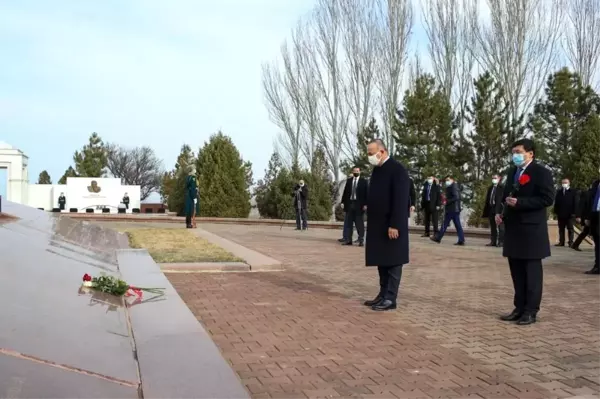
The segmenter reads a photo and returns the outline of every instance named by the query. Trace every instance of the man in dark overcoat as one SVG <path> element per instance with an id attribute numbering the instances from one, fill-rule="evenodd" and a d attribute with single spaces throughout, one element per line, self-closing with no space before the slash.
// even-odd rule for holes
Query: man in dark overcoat
<path id="1" fill-rule="evenodd" d="M 424 184 L 420 204 L 424 214 L 424 223 L 425 229 L 423 237 L 429 237 L 431 232 L 430 227 L 433 223 L 433 232 L 436 236 L 439 230 L 438 211 L 441 204 L 441 193 L 439 185 L 436 181 L 433 176 L 429 176 Z"/>
<path id="2" fill-rule="evenodd" d="M 65 210 L 66 204 L 66 198 L 63 192 L 61 192 L 59 197 L 58 199 L 59 209 L 62 210 L 60 211 Z"/>
<path id="3" fill-rule="evenodd" d="M 409 262 L 409 251 L 408 220 L 410 193 L 410 185 L 408 173 L 402 164 L 389 157 L 388 152 L 383 142 L 378 139 L 369 144 L 367 148 L 369 161 L 374 167 L 370 180 L 367 205 L 367 215 L 366 266 L 377 266 L 379 275 L 379 292 L 375 299 L 367 301 L 363 304 L 377 311 L 383 311 L 395 309 L 402 272 L 402 267 Z"/>
<path id="4" fill-rule="evenodd" d="M 570 184 L 570 180 L 567 178 L 563 178 L 561 184 L 561 188 L 557 192 L 555 197 L 553 211 L 558 220 L 559 240 L 556 246 L 565 246 L 565 228 L 568 233 L 568 246 L 571 247 L 574 242 L 574 224 L 579 205 L 579 196 L 576 190 L 571 189 Z"/>
<path id="5" fill-rule="evenodd" d="M 596 275 L 600 274 L 600 179 L 593 182 L 585 197 L 584 203 L 582 207 L 581 218 L 584 225 L 589 227 L 590 235 L 592 235 L 594 242 L 595 259 L 593 268 L 584 273 L 589 274 Z"/>
<path id="6" fill-rule="evenodd" d="M 490 226 L 491 239 L 489 244 L 485 246 L 497 246 L 502 247 L 504 239 L 504 224 L 497 225 L 495 221 L 496 209 L 496 205 L 502 202 L 502 198 L 504 187 L 501 183 L 501 179 L 499 175 L 492 175 L 492 184 L 488 187 L 482 218 L 487 218 L 489 222 Z"/>
<path id="7" fill-rule="evenodd" d="M 347 231 L 343 232 L 346 239 L 342 244 L 345 245 L 352 245 L 353 227 L 355 225 L 357 230 L 358 238 L 358 246 L 364 246 L 364 211 L 366 210 L 368 185 L 366 180 L 360 176 L 360 168 L 354 167 L 352 177 L 347 180 L 341 200 L 341 204 L 345 213 L 346 213 L 344 227 Z M 349 222 L 346 224 L 346 219 Z"/>
<path id="8" fill-rule="evenodd" d="M 515 166 L 509 169 L 501 202 L 496 209 L 496 223 L 505 223 L 505 238 L 502 256 L 507 257 L 514 288 L 514 311 L 500 318 L 505 321 L 516 321 L 520 326 L 535 323 L 542 297 L 543 281 L 542 259 L 551 256 L 547 218 L 547 208 L 553 204 L 555 192 L 552 173 L 548 169 L 534 160 L 535 152 L 535 143 L 529 139 L 521 139 L 512 144 L 512 158 Z"/>

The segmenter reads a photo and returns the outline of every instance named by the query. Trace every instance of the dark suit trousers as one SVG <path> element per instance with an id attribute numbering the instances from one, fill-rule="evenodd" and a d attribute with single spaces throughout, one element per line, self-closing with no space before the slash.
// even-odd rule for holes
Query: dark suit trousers
<path id="1" fill-rule="evenodd" d="M 399 288 L 400 282 L 402 274 L 402 269 L 403 265 L 398 265 L 396 266 L 378 266 L 379 277 L 380 283 L 380 289 L 379 296 L 396 304 Z"/>
<path id="2" fill-rule="evenodd" d="M 495 214 L 492 213 L 488 218 L 490 226 L 491 238 L 491 244 L 495 245 L 499 245 L 503 244 L 504 240 L 504 234 L 505 230 L 504 228 L 504 224 L 497 225 L 495 221 Z"/>
<path id="3" fill-rule="evenodd" d="M 600 228 L 597 222 L 596 224 L 592 224 L 591 229 L 590 227 L 590 232 L 593 238 L 594 242 L 595 260 L 594 267 L 596 268 L 600 267 Z"/>
<path id="4" fill-rule="evenodd" d="M 305 208 L 299 209 L 296 208 L 296 225 L 297 229 L 306 229 L 307 227 L 307 211 Z"/>
<path id="5" fill-rule="evenodd" d="M 578 248 L 586 237 L 590 234 L 590 227 L 586 225 L 585 225 L 581 231 L 577 238 L 574 242 L 572 246 L 574 248 Z"/>
<path id="6" fill-rule="evenodd" d="M 350 208 L 347 212 L 346 216 L 348 223 L 347 227 L 348 229 L 344 235 L 348 241 L 352 241 L 353 233 L 353 226 L 355 225 L 357 230 L 358 236 L 358 241 L 364 241 L 364 212 L 355 201 L 352 201 Z M 345 225 L 346 227 L 346 220 Z"/>
<path id="7" fill-rule="evenodd" d="M 574 222 L 573 218 L 558 218 L 559 239 L 559 243 L 564 245 L 565 241 L 565 227 L 568 232 L 568 243 L 571 244 L 573 243 L 574 235 Z"/>
<path id="8" fill-rule="evenodd" d="M 192 219 L 191 215 L 188 216 L 187 214 L 185 219 L 186 221 L 186 226 L 190 226 L 191 224 L 191 219 Z"/>
<path id="9" fill-rule="evenodd" d="M 344 211 L 344 217 L 343 234 L 342 239 L 346 241 L 350 239 L 351 241 L 351 235 L 349 239 L 348 237 L 348 232 L 352 232 L 353 226 L 352 221 L 350 218 L 349 212 Z"/>
<path id="10" fill-rule="evenodd" d="M 434 208 L 433 212 L 429 207 L 429 204 L 426 204 L 424 208 L 424 216 L 425 234 L 430 235 L 430 229 L 432 223 L 433 225 L 433 233 L 437 235 L 439 227 L 438 214 L 438 210 Z"/>
<path id="11" fill-rule="evenodd" d="M 542 297 L 543 283 L 543 271 L 541 259 L 522 259 L 508 258 L 509 266 L 514 288 L 514 306 L 518 311 L 535 315 L 539 311 Z"/>

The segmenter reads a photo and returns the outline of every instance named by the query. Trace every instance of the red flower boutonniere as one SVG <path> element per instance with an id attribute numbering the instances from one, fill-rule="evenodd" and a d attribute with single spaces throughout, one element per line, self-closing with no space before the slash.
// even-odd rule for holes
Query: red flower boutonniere
<path id="1" fill-rule="evenodd" d="M 526 174 L 523 174 L 519 177 L 518 182 L 520 186 L 523 186 L 530 182 L 530 176 Z"/>

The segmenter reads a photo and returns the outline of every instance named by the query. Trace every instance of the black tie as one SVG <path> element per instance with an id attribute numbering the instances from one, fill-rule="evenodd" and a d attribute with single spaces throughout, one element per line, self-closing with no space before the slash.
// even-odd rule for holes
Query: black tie
<path id="1" fill-rule="evenodd" d="M 352 192 L 352 200 L 356 200 L 356 189 L 357 179 L 356 177 L 353 181 Z"/>

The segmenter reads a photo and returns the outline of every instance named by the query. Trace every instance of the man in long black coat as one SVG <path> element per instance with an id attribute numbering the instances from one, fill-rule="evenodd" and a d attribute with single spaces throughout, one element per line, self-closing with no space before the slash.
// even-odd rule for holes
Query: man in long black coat
<path id="1" fill-rule="evenodd" d="M 292 193 L 293 199 L 294 197 L 293 203 L 296 215 L 296 230 L 307 230 L 307 210 L 308 188 L 305 184 L 304 180 L 300 180 L 298 184 L 294 188 L 294 192 Z"/>
<path id="2" fill-rule="evenodd" d="M 568 246 L 571 247 L 574 241 L 574 223 L 579 204 L 578 205 L 579 198 L 578 193 L 570 188 L 570 180 L 565 178 L 561 183 L 562 188 L 558 190 L 555 198 L 553 211 L 556 216 L 558 221 L 559 237 L 559 241 L 555 246 L 565 246 L 565 228 L 568 232 Z"/>
<path id="3" fill-rule="evenodd" d="M 344 235 L 346 239 L 342 245 L 352 245 L 353 226 L 356 225 L 358 237 L 358 246 L 364 246 L 364 213 L 367 203 L 368 185 L 366 180 L 360 176 L 360 168 L 354 167 L 352 177 L 347 179 L 341 201 L 341 204 L 346 214 L 344 226 L 345 230 Z"/>
<path id="4" fill-rule="evenodd" d="M 542 259 L 551 256 L 547 219 L 547 208 L 552 205 L 555 193 L 552 172 L 534 160 L 535 150 L 534 142 L 529 139 L 522 139 L 515 142 L 512 146 L 513 162 L 516 166 L 510 169 L 508 173 L 502 201 L 496 208 L 496 223 L 505 223 L 505 240 L 503 250 L 503 256 L 508 258 L 509 265 L 514 288 L 514 311 L 500 318 L 505 321 L 516 321 L 520 326 L 535 323 L 542 297 L 543 281 Z"/>
<path id="5" fill-rule="evenodd" d="M 380 291 L 375 299 L 363 303 L 378 311 L 383 311 L 395 309 L 402 272 L 402 267 L 409 262 L 408 215 L 409 211 L 410 185 L 408 174 L 405 167 L 390 157 L 385 146 L 382 141 L 378 139 L 369 144 L 367 148 L 370 162 L 374 167 L 369 184 L 367 215 L 366 266 L 378 266 Z"/>
<path id="6" fill-rule="evenodd" d="M 587 274 L 593 274 L 597 275 L 600 274 L 600 196 L 600 179 L 593 183 L 585 196 L 586 200 L 582 208 L 582 213 L 581 218 L 584 224 L 589 227 L 590 231 L 594 241 L 595 261 L 593 268 L 591 270 L 584 272 Z"/>
<path id="7" fill-rule="evenodd" d="M 434 235 L 437 235 L 439 229 L 438 212 L 441 205 L 441 193 L 440 188 L 433 176 L 427 177 L 427 179 L 423 187 L 420 206 L 424 214 L 424 223 L 425 229 L 423 237 L 429 237 L 431 230 L 431 224 L 433 224 L 433 231 Z"/>
<path id="8" fill-rule="evenodd" d="M 497 225 L 495 220 L 496 210 L 496 205 L 502 202 L 502 197 L 504 189 L 504 186 L 500 184 L 501 179 L 499 175 L 492 175 L 492 183 L 488 188 L 486 196 L 486 200 L 483 212 L 482 217 L 488 219 L 490 226 L 491 238 L 490 243 L 485 246 L 503 246 L 504 236 L 504 224 Z"/>

